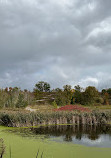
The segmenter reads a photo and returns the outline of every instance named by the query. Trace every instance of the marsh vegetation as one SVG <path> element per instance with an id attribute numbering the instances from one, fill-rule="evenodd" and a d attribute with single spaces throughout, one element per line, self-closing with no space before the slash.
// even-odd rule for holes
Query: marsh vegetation
<path id="1" fill-rule="evenodd" d="M 58 112 L 53 111 L 55 112 L 48 112 L 43 113 L 37 112 L 26 113 L 22 112 L 11 112 L 13 113 L 7 112 L 1 112 L 0 115 L 0 124 L 5 126 L 12 127 L 25 127 L 43 125 L 54 125 L 65 124 L 82 125 L 101 125 L 110 124 L 111 120 L 111 113 L 110 111 L 102 112 L 95 111 L 91 112 L 81 112 L 83 113 L 77 112 L 64 112 L 56 111 Z"/>

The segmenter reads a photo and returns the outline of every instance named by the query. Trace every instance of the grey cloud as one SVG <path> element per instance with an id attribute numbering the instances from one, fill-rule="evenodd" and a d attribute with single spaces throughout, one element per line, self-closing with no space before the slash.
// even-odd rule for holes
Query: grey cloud
<path id="1" fill-rule="evenodd" d="M 95 85 L 99 87 L 104 87 L 105 81 L 111 87 L 110 80 L 111 72 L 110 70 L 111 66 L 110 62 L 111 56 L 110 50 L 111 46 L 110 44 L 111 40 L 111 29 L 110 31 L 111 24 L 110 20 L 111 16 L 111 9 L 110 11 L 111 1 L 109 0 L 97 0 L 77 0 L 68 2 L 67 0 L 8 0 L 4 1 L 0 1 L 0 87 L 11 86 L 19 86 L 19 87 L 32 89 L 35 83 L 40 80 L 45 80 L 51 83 L 52 87 L 61 87 L 65 84 L 70 84 L 73 86 L 76 84 L 81 84 L 83 87 L 89 84 Z M 107 81 L 104 76 L 102 81 L 100 81 L 100 77 L 98 77 L 98 74 L 101 74 L 109 76 Z"/>

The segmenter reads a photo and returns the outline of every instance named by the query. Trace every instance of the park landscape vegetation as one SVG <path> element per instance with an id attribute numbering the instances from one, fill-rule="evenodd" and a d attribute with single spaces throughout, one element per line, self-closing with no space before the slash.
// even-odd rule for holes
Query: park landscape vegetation
<path id="1" fill-rule="evenodd" d="M 12 88 L 12 87 L 7 88 L 3 89 L 0 89 L 0 125 L 11 127 L 28 127 L 32 126 L 51 125 L 71 124 L 76 125 L 92 125 L 90 126 L 97 125 L 110 124 L 111 122 L 111 88 L 107 89 L 103 89 L 99 92 L 95 87 L 89 86 L 84 89 L 78 85 L 76 86 L 72 89 L 70 85 L 65 85 L 64 84 L 63 89 L 58 88 L 54 89 L 51 90 L 51 87 L 49 83 L 42 81 L 41 81 L 37 83 L 32 91 L 26 90 L 28 89 L 22 90 L 17 87 Z M 4 154 L 4 147 L 1 153 Z"/>
<path id="2" fill-rule="evenodd" d="M 73 88 L 75 89 L 72 89 L 70 85 L 65 85 L 64 84 L 63 89 L 58 88 L 54 89 L 51 90 L 51 88 L 50 84 L 46 82 L 40 81 L 35 86 L 32 92 L 27 90 L 28 89 L 22 90 L 17 87 L 12 88 L 12 87 L 7 88 L 3 89 L 0 89 L 0 124 L 2 125 L 15 127 L 28 126 L 44 125 L 57 124 L 88 124 L 92 125 L 95 124 L 99 124 L 110 123 L 111 119 L 111 88 L 107 89 L 103 89 L 99 91 L 94 87 L 90 86 L 85 89 L 82 88 L 78 85 Z"/>

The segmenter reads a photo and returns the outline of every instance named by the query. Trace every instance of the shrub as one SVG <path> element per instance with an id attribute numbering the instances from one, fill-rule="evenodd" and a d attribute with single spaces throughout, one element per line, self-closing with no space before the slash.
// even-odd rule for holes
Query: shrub
<path id="1" fill-rule="evenodd" d="M 53 101 L 52 104 L 55 109 L 57 109 L 57 105 L 56 101 Z"/>

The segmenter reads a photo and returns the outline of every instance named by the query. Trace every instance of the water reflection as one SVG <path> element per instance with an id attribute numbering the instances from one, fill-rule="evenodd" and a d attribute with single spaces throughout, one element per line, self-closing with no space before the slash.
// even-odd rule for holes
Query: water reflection
<path id="1" fill-rule="evenodd" d="M 47 138 L 51 139 L 49 140 L 64 142 L 70 142 L 76 144 L 80 144 L 88 146 L 106 147 L 111 147 L 111 127 L 109 126 L 81 126 L 63 125 L 59 125 L 55 126 L 50 126 L 37 128 L 33 128 L 23 129 L 24 128 L 17 130 L 12 130 L 9 132 L 14 132 L 23 136 L 24 138 L 24 136 L 37 138 L 38 136 L 44 139 Z"/>
<path id="2" fill-rule="evenodd" d="M 111 128 L 108 126 L 101 126 L 103 127 L 99 126 L 100 127 L 96 126 L 78 126 L 80 127 L 76 126 L 69 125 L 65 126 L 67 125 L 59 126 L 60 125 L 56 126 L 51 126 L 36 128 L 31 128 L 31 130 L 34 134 L 39 135 L 37 134 L 46 135 L 50 137 L 51 136 L 59 137 L 57 136 L 65 136 L 65 141 L 72 141 L 72 137 L 75 136 L 76 139 L 81 140 L 83 136 L 85 136 L 89 138 L 91 140 L 95 140 L 99 138 L 101 136 L 99 135 L 105 134 L 109 134 L 107 135 L 111 136 Z"/>

